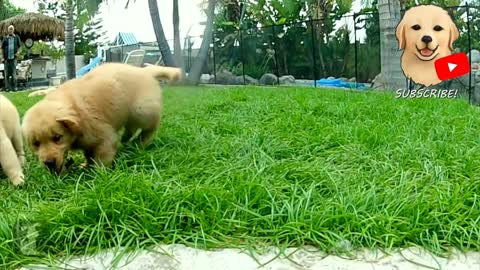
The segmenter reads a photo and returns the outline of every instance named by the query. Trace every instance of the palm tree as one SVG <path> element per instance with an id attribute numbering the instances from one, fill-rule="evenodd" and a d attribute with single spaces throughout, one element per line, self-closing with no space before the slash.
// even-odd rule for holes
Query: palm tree
<path id="1" fill-rule="evenodd" d="M 180 41 L 179 20 L 179 15 L 178 0 L 173 0 L 173 19 L 174 39 L 174 52 L 175 56 L 176 66 L 181 68 L 184 72 L 184 63 L 181 45 Z"/>
<path id="2" fill-rule="evenodd" d="M 170 48 L 166 39 L 162 24 L 160 18 L 158 11 L 158 6 L 156 0 L 148 0 L 149 7 L 151 19 L 158 45 L 160 52 L 161 52 L 163 61 L 166 66 L 175 66 L 175 62 L 172 56 Z"/>
<path id="3" fill-rule="evenodd" d="M 65 59 L 66 71 L 67 81 L 76 77 L 75 54 L 74 26 L 74 14 L 73 10 L 74 6 L 73 4 L 73 0 L 67 0 L 65 8 L 66 9 L 65 26 Z"/>
<path id="4" fill-rule="evenodd" d="M 198 84 L 201 74 L 203 68 L 207 60 L 209 50 L 212 39 L 213 31 L 213 25 L 216 1 L 217 0 L 208 0 L 207 15 L 207 22 L 205 28 L 201 45 L 198 54 L 194 63 L 193 64 L 188 76 L 187 81 L 190 84 Z"/>
<path id="5" fill-rule="evenodd" d="M 207 58 L 213 31 L 213 23 L 216 0 L 208 0 L 207 17 L 207 23 L 205 29 L 201 46 L 197 58 L 192 67 L 188 78 L 188 82 L 194 84 L 198 84 L 201 74 L 201 72 L 206 62 Z M 67 74 L 67 79 L 75 78 L 75 66 L 74 43 L 73 10 L 75 7 L 73 0 L 66 0 L 66 10 L 67 15 L 65 19 L 65 51 Z M 163 29 L 158 11 L 158 8 L 156 0 L 149 0 L 149 8 L 156 37 L 165 65 L 171 66 L 175 66 L 175 62 L 173 58 L 167 41 Z M 95 14 L 102 0 L 76 0 L 77 5 L 81 1 L 85 1 L 88 13 L 91 17 Z M 125 7 L 128 7 L 130 0 L 127 0 Z M 178 14 L 178 4 L 177 6 L 177 16 Z"/>
<path id="6" fill-rule="evenodd" d="M 378 0 L 378 5 L 381 42 L 381 69 L 382 77 L 384 78 L 385 88 L 392 90 L 403 88 L 405 85 L 406 80 L 400 65 L 401 53 L 398 48 L 398 43 L 396 37 L 396 27 L 401 19 L 400 10 L 400 0 Z"/>
<path id="7" fill-rule="evenodd" d="M 96 13 L 102 0 L 65 0 L 65 9 L 66 13 L 65 20 L 65 54 L 66 74 L 68 80 L 72 79 L 76 77 L 75 54 L 74 24 L 74 9 L 81 10 L 85 9 L 87 12 L 89 18 L 92 18 Z"/>
<path id="8" fill-rule="evenodd" d="M 213 24 L 216 0 L 208 0 L 207 15 L 207 23 L 203 34 L 203 38 L 198 55 L 193 64 L 187 79 L 187 82 L 191 84 L 197 84 L 200 80 L 201 73 L 207 59 L 213 32 Z M 165 36 L 158 12 L 158 8 L 155 0 L 148 0 L 153 25 L 159 48 L 164 58 L 164 64 L 174 66 L 174 59 L 168 60 L 165 58 L 164 53 L 171 56 L 170 49 L 166 41 Z M 175 12 L 175 6 L 174 4 L 174 28 L 178 28 L 179 19 L 178 14 L 178 4 L 176 8 Z M 179 41 L 178 37 L 177 52 L 178 50 Z M 178 21 L 177 22 L 175 17 L 177 17 Z"/>

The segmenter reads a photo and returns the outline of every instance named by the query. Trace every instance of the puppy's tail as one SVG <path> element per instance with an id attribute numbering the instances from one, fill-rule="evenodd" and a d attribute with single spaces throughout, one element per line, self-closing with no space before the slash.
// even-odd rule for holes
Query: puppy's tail
<path id="1" fill-rule="evenodd" d="M 182 71 L 180 68 L 161 66 L 153 65 L 149 65 L 145 67 L 144 66 L 145 71 L 149 72 L 152 76 L 158 80 L 165 79 L 169 80 L 170 81 L 180 81 L 182 78 Z"/>

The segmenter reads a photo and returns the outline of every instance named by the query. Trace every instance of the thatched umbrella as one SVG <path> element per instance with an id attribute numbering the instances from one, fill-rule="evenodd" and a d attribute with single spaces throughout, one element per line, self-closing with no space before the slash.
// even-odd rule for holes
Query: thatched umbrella
<path id="1" fill-rule="evenodd" d="M 34 13 L 27 13 L 19 15 L 0 21 L 0 34 L 3 35 L 7 34 L 9 25 L 13 25 L 15 28 L 15 32 L 20 38 L 23 43 L 26 39 L 30 38 L 35 41 L 36 40 L 53 40 L 55 37 L 57 40 L 64 41 L 64 21 L 59 19 L 48 16 L 42 14 Z"/>

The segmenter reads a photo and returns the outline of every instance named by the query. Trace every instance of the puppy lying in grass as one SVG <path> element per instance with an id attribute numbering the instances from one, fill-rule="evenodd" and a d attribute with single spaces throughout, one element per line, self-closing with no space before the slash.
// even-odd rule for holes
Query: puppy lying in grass
<path id="1" fill-rule="evenodd" d="M 85 167 L 94 163 L 108 167 L 112 164 L 117 152 L 117 138 L 120 130 L 125 129 L 121 142 L 127 142 L 140 129 L 139 139 L 142 145 L 146 145 L 151 142 L 160 123 L 162 110 L 162 95 L 159 80 L 164 79 L 175 81 L 181 79 L 181 69 L 159 66 L 150 66 L 142 68 L 120 63 L 107 63 L 99 66 L 81 78 L 70 80 L 59 86 L 53 91 L 45 92 L 46 96 L 27 111 L 23 119 L 22 128 L 27 144 L 43 164 L 50 170 L 59 173 L 65 168 L 66 158 L 70 150 L 82 150 L 86 161 L 83 165 Z"/>
<path id="2" fill-rule="evenodd" d="M 24 183 L 24 176 L 22 167 L 25 161 L 23 146 L 23 141 L 20 122 L 20 118 L 16 107 L 4 96 L 0 94 L 0 163 L 3 170 L 13 185 L 17 186 Z"/>

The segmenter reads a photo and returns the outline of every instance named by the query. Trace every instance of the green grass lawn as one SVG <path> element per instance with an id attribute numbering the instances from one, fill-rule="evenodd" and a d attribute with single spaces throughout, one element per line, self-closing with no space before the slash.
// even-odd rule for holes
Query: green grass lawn
<path id="1" fill-rule="evenodd" d="M 444 252 L 453 247 L 468 250 L 480 250 L 480 115 L 478 109 L 461 100 L 433 99 L 396 99 L 389 94 L 304 88 L 224 88 L 220 87 L 170 88 L 164 91 L 165 108 L 163 121 L 154 144 L 143 150 L 129 145 L 120 150 L 115 169 L 76 170 L 64 177 L 55 177 L 42 168 L 32 156 L 28 153 L 27 185 L 20 189 L 12 187 L 3 174 L 0 189 L 0 265 L 9 267 L 43 258 L 80 254 L 117 246 L 134 247 L 173 242 L 204 247 L 262 246 L 271 244 L 295 246 L 309 244 L 330 252 L 339 251 L 339 243 L 346 239 L 355 247 L 373 247 L 386 248 L 419 245 L 436 252 Z M 27 98 L 25 93 L 7 94 L 22 113 L 39 98 Z M 24 238 L 29 224 L 37 224 L 36 248 L 27 249 Z"/>

